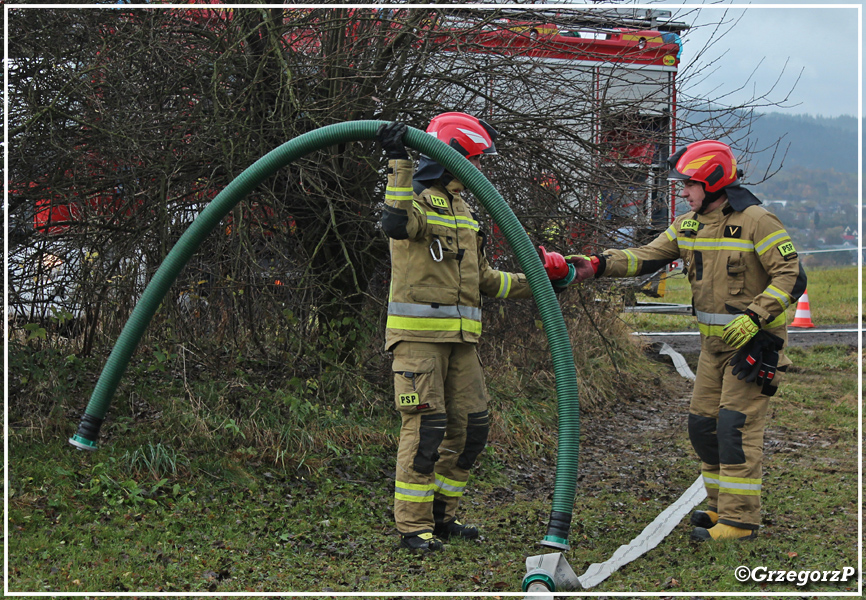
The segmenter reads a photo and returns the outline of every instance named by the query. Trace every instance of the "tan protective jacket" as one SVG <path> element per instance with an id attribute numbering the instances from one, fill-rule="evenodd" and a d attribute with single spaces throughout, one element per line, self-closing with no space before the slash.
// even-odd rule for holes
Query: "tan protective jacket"
<path id="1" fill-rule="evenodd" d="M 748 309 L 759 315 L 761 327 L 787 341 L 786 324 L 786 309 L 802 295 L 806 288 L 806 277 L 791 239 L 777 217 L 758 205 L 749 206 L 742 212 L 735 211 L 727 202 L 709 214 L 701 215 L 691 212 L 680 217 L 664 232 L 645 247 L 623 250 L 604 250 L 603 273 L 601 264 L 597 276 L 625 277 L 652 273 L 677 258 L 682 258 L 692 288 L 693 306 L 705 348 L 714 353 L 734 350 L 720 339 L 722 329 L 738 314 Z M 780 361 L 780 365 L 790 361 Z"/>
<path id="2" fill-rule="evenodd" d="M 383 230 L 389 237 L 392 267 L 386 336 L 386 350 L 401 341 L 477 343 L 481 333 L 481 295 L 502 298 L 529 298 L 532 293 L 525 276 L 519 273 L 508 273 L 491 268 L 484 255 L 484 235 L 477 220 L 461 197 L 462 185 L 454 179 L 446 188 L 437 185 L 414 195 L 412 188 L 413 161 L 407 160 L 391 160 L 389 172 L 385 206 L 381 222 Z"/>

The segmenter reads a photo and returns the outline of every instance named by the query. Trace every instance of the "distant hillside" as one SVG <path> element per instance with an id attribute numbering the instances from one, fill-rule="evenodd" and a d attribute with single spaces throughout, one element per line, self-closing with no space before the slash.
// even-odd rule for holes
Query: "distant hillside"
<path id="1" fill-rule="evenodd" d="M 741 149 L 746 135 L 750 149 L 764 149 L 772 146 L 776 140 L 782 140 L 776 157 L 768 150 L 754 154 L 742 165 L 746 170 L 746 179 L 753 182 L 760 179 L 772 160 L 774 171 L 784 155 L 783 168 L 785 172 L 791 169 L 804 168 L 817 171 L 832 170 L 838 173 L 856 174 L 859 170 L 857 159 L 858 146 L 856 117 L 846 116 L 831 118 L 802 115 L 789 115 L 781 113 L 768 113 L 754 116 L 748 123 L 750 131 L 742 131 L 732 136 L 736 148 Z M 684 110 L 684 122 L 702 123 L 704 128 L 713 121 L 723 127 L 737 120 L 735 116 L 725 116 L 723 111 L 715 115 L 713 110 L 703 111 L 690 115 L 688 110 Z M 705 130 L 698 134 L 685 127 L 681 134 L 687 139 L 699 139 L 708 134 Z M 722 139 L 731 144 L 731 139 Z"/>
<path id="2" fill-rule="evenodd" d="M 787 153 L 784 159 L 784 170 L 800 167 L 812 170 L 831 170 L 842 173 L 858 173 L 857 155 L 858 151 L 857 121 L 855 117 L 845 116 L 833 118 L 815 117 L 807 115 L 787 115 L 780 113 L 767 113 L 752 122 L 752 136 L 757 147 L 764 147 L 778 139 L 782 140 L 780 150 Z M 765 167 L 770 157 L 756 156 L 755 160 L 760 167 Z"/>

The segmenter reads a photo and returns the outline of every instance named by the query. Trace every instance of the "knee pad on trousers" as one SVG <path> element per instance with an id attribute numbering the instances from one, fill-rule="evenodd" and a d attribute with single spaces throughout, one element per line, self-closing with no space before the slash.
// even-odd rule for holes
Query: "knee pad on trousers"
<path id="1" fill-rule="evenodd" d="M 742 432 L 739 430 L 745 425 L 746 419 L 746 415 L 740 412 L 721 408 L 719 412 L 718 426 L 719 458 L 721 463 L 730 465 L 746 463 L 742 442 Z"/>
<path id="2" fill-rule="evenodd" d="M 693 447 L 701 460 L 705 463 L 711 465 L 715 465 L 719 464 L 719 446 L 716 432 L 717 428 L 717 420 L 714 418 L 695 415 L 690 413 L 688 417 L 688 430 L 690 439 Z"/>
<path id="3" fill-rule="evenodd" d="M 468 418 L 466 430 L 466 438 L 463 451 L 459 457 L 456 464 L 458 468 L 469 470 L 485 447 L 489 431 L 489 422 L 488 411 L 485 410 L 481 412 L 468 414 Z"/>
<path id="4" fill-rule="evenodd" d="M 420 421 L 418 450 L 413 462 L 413 467 L 416 472 L 423 474 L 429 474 L 433 472 L 435 464 L 439 458 L 438 449 L 444 439 L 447 416 L 443 414 L 423 414 Z"/>

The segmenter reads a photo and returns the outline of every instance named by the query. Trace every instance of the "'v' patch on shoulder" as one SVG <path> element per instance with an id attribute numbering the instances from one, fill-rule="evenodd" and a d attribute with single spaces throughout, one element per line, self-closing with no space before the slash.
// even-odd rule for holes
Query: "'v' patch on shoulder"
<path id="1" fill-rule="evenodd" d="M 738 225 L 725 225 L 724 237 L 729 238 L 740 238 L 742 231 L 742 226 Z"/>

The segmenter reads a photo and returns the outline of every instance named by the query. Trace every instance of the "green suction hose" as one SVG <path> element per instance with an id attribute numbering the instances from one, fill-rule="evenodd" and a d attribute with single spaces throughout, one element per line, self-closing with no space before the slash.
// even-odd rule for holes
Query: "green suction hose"
<path id="1" fill-rule="evenodd" d="M 578 389 L 571 345 L 559 306 L 548 278 L 534 247 L 511 209 L 485 176 L 455 150 L 420 130 L 410 127 L 404 139 L 407 145 L 432 158 L 453 174 L 476 195 L 503 232 L 529 282 L 548 337 L 553 360 L 558 401 L 559 425 L 556 479 L 551 516 L 547 534 L 540 543 L 546 546 L 568 549 L 568 536 L 576 487 L 579 440 L 579 418 Z M 95 450 L 100 428 L 112 398 L 144 331 L 180 272 L 210 233 L 239 201 L 279 169 L 312 152 L 347 142 L 375 139 L 376 131 L 383 121 L 354 121 L 323 127 L 293 139 L 270 152 L 240 174 L 206 207 L 173 247 L 146 288 L 119 337 L 104 367 L 76 433 L 68 442 L 80 449 Z"/>

